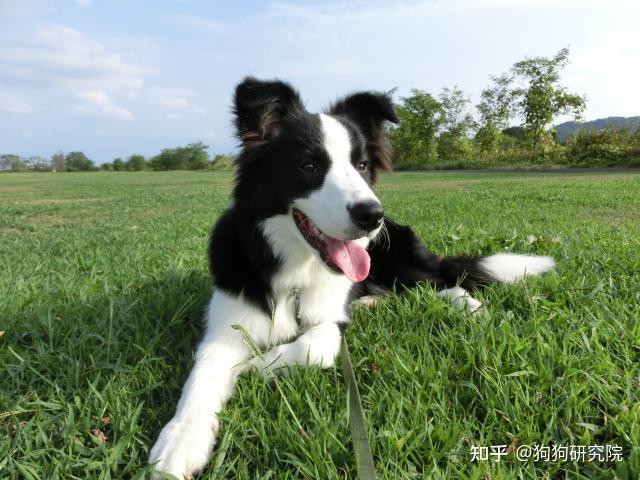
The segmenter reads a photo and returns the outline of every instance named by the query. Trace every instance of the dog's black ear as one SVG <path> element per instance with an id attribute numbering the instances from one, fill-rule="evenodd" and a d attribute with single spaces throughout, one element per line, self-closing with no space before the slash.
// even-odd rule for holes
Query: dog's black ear
<path id="1" fill-rule="evenodd" d="M 245 146 L 260 144 L 275 137 L 280 133 L 282 119 L 288 115 L 292 115 L 304 111 L 304 107 L 297 91 L 290 85 L 279 80 L 269 81 L 262 81 L 252 77 L 247 77 L 236 87 L 234 99 L 234 109 L 236 129 L 236 134 Z"/>
<path id="2" fill-rule="evenodd" d="M 373 164 L 374 181 L 376 171 L 380 169 L 391 171 L 391 152 L 384 128 L 384 122 L 388 121 L 397 124 L 399 120 L 395 112 L 390 95 L 376 92 L 360 92 L 348 96 L 338 101 L 330 107 L 329 114 L 346 116 L 359 127 L 368 143 L 367 148 Z"/>

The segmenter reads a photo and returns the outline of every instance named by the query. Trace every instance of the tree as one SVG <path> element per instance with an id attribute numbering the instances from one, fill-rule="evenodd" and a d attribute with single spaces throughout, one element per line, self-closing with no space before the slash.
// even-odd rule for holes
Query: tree
<path id="1" fill-rule="evenodd" d="M 126 169 L 132 171 L 140 171 L 145 169 L 146 165 L 146 161 L 144 156 L 136 154 L 130 156 L 126 163 Z"/>
<path id="2" fill-rule="evenodd" d="M 491 76 L 491 85 L 481 92 L 481 100 L 477 107 L 482 125 L 492 125 L 499 129 L 503 129 L 508 126 L 515 113 L 515 101 L 511 87 L 513 82 L 513 76 L 507 74 L 503 74 L 499 76 Z"/>
<path id="3" fill-rule="evenodd" d="M 216 170 L 229 170 L 233 169 L 235 162 L 236 155 L 229 153 L 227 154 L 216 154 L 211 161 L 209 168 Z"/>
<path id="4" fill-rule="evenodd" d="M 472 151 L 471 145 L 469 141 L 469 135 L 475 124 L 473 117 L 468 110 L 468 105 L 471 103 L 469 98 L 465 96 L 461 89 L 456 86 L 452 89 L 445 87 L 439 97 L 439 102 L 442 113 L 442 118 L 441 125 L 442 131 L 439 136 L 437 151 L 439 160 L 460 160 L 467 159 L 470 155 Z"/>
<path id="5" fill-rule="evenodd" d="M 479 128 L 476 134 L 476 140 L 479 144 L 482 151 L 494 151 L 500 140 L 501 135 L 500 131 L 508 127 L 510 121 L 513 117 L 515 113 L 515 99 L 511 88 L 513 80 L 512 76 L 508 74 L 503 74 L 499 76 L 491 76 L 491 85 L 481 92 L 481 102 L 476 106 L 480 116 Z"/>
<path id="6" fill-rule="evenodd" d="M 410 96 L 401 98 L 401 104 L 395 108 L 400 121 L 399 126 L 390 128 L 389 135 L 398 162 L 420 166 L 437 161 L 436 135 L 443 121 L 443 111 L 439 102 L 430 94 L 421 90 L 413 89 Z"/>
<path id="7" fill-rule="evenodd" d="M 559 115 L 571 115 L 579 119 L 585 108 L 585 98 L 577 94 L 568 92 L 566 88 L 560 85 L 560 72 L 568 65 L 569 49 L 564 47 L 553 58 L 535 57 L 527 58 L 513 65 L 511 71 L 515 79 L 521 85 L 513 90 L 513 94 L 516 99 L 519 112 L 524 118 L 524 125 L 527 129 L 528 139 L 532 148 L 536 148 L 548 125 Z"/>
<path id="8" fill-rule="evenodd" d="M 67 171 L 89 171 L 94 169 L 94 164 L 92 160 L 88 159 L 84 153 L 79 151 L 74 152 L 70 152 L 66 155 L 65 160 Z"/>
<path id="9" fill-rule="evenodd" d="M 43 157 L 37 156 L 33 156 L 28 158 L 25 162 L 28 170 L 38 172 L 42 172 L 51 171 L 51 165 L 49 160 Z"/>
<path id="10" fill-rule="evenodd" d="M 512 138 L 521 143 L 525 142 L 527 138 L 527 131 L 524 127 L 516 126 L 512 126 L 502 130 L 502 134 Z"/>
<path id="11" fill-rule="evenodd" d="M 58 172 L 62 172 L 66 170 L 65 159 L 65 155 L 61 152 L 56 152 L 51 158 L 51 166 L 53 170 Z"/>
<path id="12" fill-rule="evenodd" d="M 0 157 L 0 170 L 7 170 L 15 172 L 34 171 L 38 172 L 51 171 L 51 165 L 48 159 L 40 156 L 33 156 L 26 158 L 11 154 L 2 154 Z"/>
<path id="13" fill-rule="evenodd" d="M 112 171 L 114 170 L 113 165 L 114 164 L 106 162 L 100 165 L 100 169 L 106 171 Z"/>
<path id="14" fill-rule="evenodd" d="M 23 171 L 27 168 L 20 156 L 12 154 L 2 154 L 0 157 L 0 170 L 19 171 Z"/>
<path id="15" fill-rule="evenodd" d="M 187 165 L 188 163 L 188 168 L 192 170 L 203 169 L 207 167 L 209 162 L 209 159 L 207 151 L 209 146 L 201 142 L 196 142 L 188 145 L 185 149 L 188 156 Z"/>
<path id="16" fill-rule="evenodd" d="M 152 158 L 149 163 L 152 169 L 157 170 L 190 170 L 203 169 L 207 167 L 209 162 L 207 152 L 208 146 L 201 142 L 196 142 L 183 147 L 163 149 L 160 154 Z"/>
<path id="17" fill-rule="evenodd" d="M 113 162 L 112 167 L 113 167 L 113 171 L 122 171 L 126 170 L 126 165 L 124 161 L 120 158 L 116 158 Z"/>

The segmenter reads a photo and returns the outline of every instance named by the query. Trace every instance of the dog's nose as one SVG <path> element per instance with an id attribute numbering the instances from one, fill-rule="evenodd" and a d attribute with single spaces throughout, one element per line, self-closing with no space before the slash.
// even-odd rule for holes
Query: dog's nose
<path id="1" fill-rule="evenodd" d="M 380 203 L 372 200 L 371 201 L 359 202 L 348 207 L 349 214 L 354 224 L 362 229 L 366 231 L 371 231 L 379 227 L 382 223 L 384 212 Z"/>

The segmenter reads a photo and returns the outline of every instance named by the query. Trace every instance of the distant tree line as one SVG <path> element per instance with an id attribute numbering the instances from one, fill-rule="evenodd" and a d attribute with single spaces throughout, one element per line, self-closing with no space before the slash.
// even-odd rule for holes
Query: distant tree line
<path id="1" fill-rule="evenodd" d="M 552 58 L 540 57 L 527 58 L 514 64 L 510 70 L 502 75 L 490 77 L 490 85 L 482 91 L 479 103 L 472 109 L 470 100 L 459 87 L 446 88 L 436 97 L 425 91 L 414 89 L 409 96 L 402 98 L 396 108 L 401 123 L 388 129 L 395 154 L 395 165 L 399 168 L 458 168 L 529 164 L 602 165 L 619 165 L 640 166 L 640 128 L 608 128 L 604 130 L 580 131 L 560 142 L 550 126 L 560 115 L 569 115 L 579 121 L 586 106 L 585 97 L 569 92 L 560 82 L 560 74 L 569 62 L 569 49 L 564 47 Z"/>
<path id="2" fill-rule="evenodd" d="M 49 159 L 44 157 L 36 156 L 26 158 L 13 154 L 0 154 L 0 170 L 7 171 L 21 172 L 26 171 L 89 171 L 97 169 L 92 160 L 88 159 L 84 153 L 79 151 L 66 153 L 66 155 L 61 152 L 56 153 Z"/>
<path id="3" fill-rule="evenodd" d="M 231 169 L 234 159 L 234 154 L 219 154 L 209 157 L 207 145 L 201 142 L 196 142 L 183 147 L 170 148 L 164 149 L 157 155 L 147 159 L 143 155 L 135 154 L 125 159 L 117 158 L 110 162 L 104 163 L 98 166 L 82 152 L 56 153 L 49 158 L 39 157 L 24 158 L 14 154 L 0 154 L 0 171 L 23 172 L 43 172 L 47 171 L 64 172 L 93 171 L 101 170 L 108 171 L 179 170 Z"/>

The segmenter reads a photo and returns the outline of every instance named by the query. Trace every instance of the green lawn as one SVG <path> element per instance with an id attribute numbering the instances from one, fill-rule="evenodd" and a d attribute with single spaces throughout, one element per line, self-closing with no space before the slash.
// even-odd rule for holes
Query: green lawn
<path id="1" fill-rule="evenodd" d="M 476 295 L 488 307 L 486 316 L 472 319 L 456 312 L 426 286 L 371 309 L 359 308 L 348 336 L 380 477 L 388 479 L 437 478 L 509 479 L 568 478 L 640 478 L 640 174 L 532 174 L 448 173 L 403 173 L 384 177 L 378 190 L 387 211 L 396 221 L 411 224 L 431 249 L 441 254 L 482 253 L 508 251 L 554 255 L 559 265 L 553 273 L 512 286 L 493 286 Z M 0 174 L 0 346 L 0 477 L 33 479 L 142 478 L 149 475 L 144 461 L 161 427 L 171 416 L 200 338 L 202 310 L 210 295 L 205 248 L 211 225 L 227 204 L 232 175 L 224 172 L 149 173 Z M 341 370 L 304 369 L 278 381 L 307 435 L 301 434 L 277 388 L 257 375 L 243 376 L 234 397 L 221 414 L 221 436 L 204 478 L 253 479 L 312 479 L 355 478 Z M 621 462 L 520 462 L 513 452 L 519 445 L 620 445 L 624 449 Z M 500 461 L 472 462 L 471 446 L 507 445 L 510 453 Z"/>

